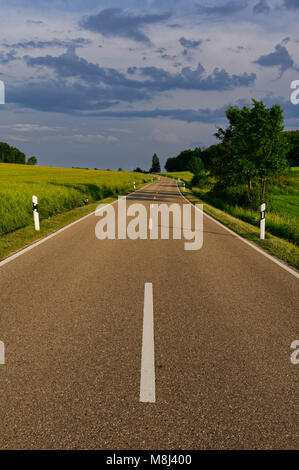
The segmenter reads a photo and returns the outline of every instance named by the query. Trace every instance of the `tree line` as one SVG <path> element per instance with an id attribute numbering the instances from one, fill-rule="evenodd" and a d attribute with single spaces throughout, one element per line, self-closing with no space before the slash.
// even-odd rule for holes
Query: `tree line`
<path id="1" fill-rule="evenodd" d="M 35 156 L 31 156 L 26 162 L 26 156 L 23 152 L 16 148 L 4 142 L 0 142 L 0 162 L 6 163 L 10 163 L 23 164 L 33 165 L 37 164 L 37 159 Z"/>

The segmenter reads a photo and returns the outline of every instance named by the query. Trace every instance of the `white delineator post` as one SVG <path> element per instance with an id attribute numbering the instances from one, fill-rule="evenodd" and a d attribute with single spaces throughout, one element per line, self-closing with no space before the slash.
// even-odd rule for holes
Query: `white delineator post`
<path id="1" fill-rule="evenodd" d="M 135 180 L 133 184 L 134 189 L 136 189 L 136 185 Z"/>
<path id="2" fill-rule="evenodd" d="M 265 238 L 265 215 L 266 205 L 267 204 L 263 203 L 260 208 L 261 213 L 260 222 L 260 239 L 264 240 Z"/>
<path id="3" fill-rule="evenodd" d="M 40 230 L 39 218 L 38 207 L 38 201 L 36 196 L 34 195 L 32 196 L 33 210 L 34 220 L 35 230 Z"/>

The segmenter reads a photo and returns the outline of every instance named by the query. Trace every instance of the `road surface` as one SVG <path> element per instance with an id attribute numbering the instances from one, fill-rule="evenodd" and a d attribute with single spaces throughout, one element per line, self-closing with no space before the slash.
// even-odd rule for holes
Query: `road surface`
<path id="1" fill-rule="evenodd" d="M 99 219 L 92 215 L 0 267 L 0 339 L 5 345 L 5 364 L 0 366 L 0 449 L 231 449 L 298 448 L 298 366 L 290 363 L 291 343 L 298 338 L 298 279 L 247 245 L 209 218 L 204 217 L 203 247 L 196 251 L 184 251 L 184 240 L 97 240 L 94 227 Z M 140 202 L 148 209 L 152 202 L 185 203 L 173 180 L 162 179 L 129 196 L 128 204 Z M 142 401 L 141 378 L 142 370 L 145 374 L 143 384 L 152 401 Z"/>

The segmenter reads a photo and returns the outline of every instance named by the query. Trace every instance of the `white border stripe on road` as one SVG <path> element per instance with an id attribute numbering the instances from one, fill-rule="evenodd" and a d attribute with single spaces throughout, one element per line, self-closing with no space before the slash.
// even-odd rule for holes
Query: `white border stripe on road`
<path id="1" fill-rule="evenodd" d="M 264 256 L 269 259 L 274 263 L 278 265 L 285 270 L 297 278 L 299 278 L 299 273 L 294 270 L 271 255 L 257 246 L 247 240 L 236 233 L 214 218 L 208 214 L 207 215 L 204 211 L 204 215 L 220 226 L 227 231 L 252 248 Z M 185 197 L 181 192 L 179 188 L 177 183 L 176 182 L 179 193 L 188 203 L 192 205 L 195 209 L 200 210 Z"/>
<path id="2" fill-rule="evenodd" d="M 154 326 L 153 303 L 153 290 L 152 283 L 145 283 L 144 298 L 143 327 L 142 347 L 141 368 L 140 393 L 140 402 L 149 402 L 153 403 L 156 401 L 155 392 L 155 369 L 154 346 Z"/>
<path id="3" fill-rule="evenodd" d="M 0 262 L 0 267 L 10 262 L 41 244 L 45 242 L 74 225 L 93 215 L 95 215 L 96 211 L 92 211 L 92 212 L 80 218 L 56 231 L 45 237 L 35 242 L 11 255 L 10 255 L 1 261 Z M 128 196 L 129 196 L 135 193 L 144 189 L 153 183 L 150 183 L 127 195 Z M 118 200 L 117 199 L 106 206 L 115 204 Z M 100 200 L 99 203 L 100 205 Z"/>

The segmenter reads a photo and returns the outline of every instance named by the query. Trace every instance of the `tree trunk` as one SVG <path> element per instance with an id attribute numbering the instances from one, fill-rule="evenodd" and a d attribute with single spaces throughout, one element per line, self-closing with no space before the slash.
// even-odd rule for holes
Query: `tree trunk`
<path id="1" fill-rule="evenodd" d="M 249 173 L 247 176 L 248 184 L 248 189 L 250 193 L 252 190 L 252 181 L 251 176 Z"/>
<path id="2" fill-rule="evenodd" d="M 263 202 L 264 200 L 266 189 L 266 178 L 262 177 L 264 178 L 261 178 L 261 196 Z"/>

